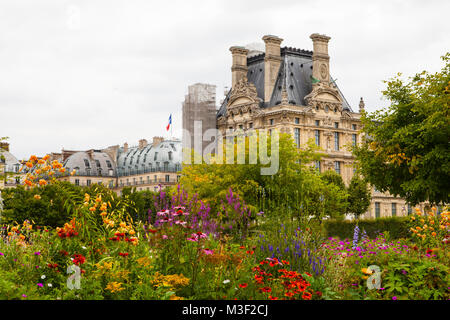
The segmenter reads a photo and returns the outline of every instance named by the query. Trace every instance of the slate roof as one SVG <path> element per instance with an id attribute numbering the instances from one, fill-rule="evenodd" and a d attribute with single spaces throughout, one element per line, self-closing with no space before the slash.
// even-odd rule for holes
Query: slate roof
<path id="1" fill-rule="evenodd" d="M 281 50 L 281 62 L 279 71 L 269 103 L 264 101 L 264 53 L 247 58 L 247 63 L 248 69 L 247 78 L 249 82 L 255 85 L 258 97 L 262 99 L 259 107 L 265 108 L 277 105 L 281 103 L 281 97 L 282 89 L 286 88 L 289 103 L 295 105 L 306 105 L 305 97 L 312 91 L 312 83 L 311 79 L 312 73 L 312 56 L 313 52 L 305 50 L 288 47 L 283 47 Z M 231 88 L 218 111 L 217 117 L 224 115 L 231 90 Z M 349 104 L 338 87 L 337 87 L 343 99 L 343 109 L 353 112 Z"/>

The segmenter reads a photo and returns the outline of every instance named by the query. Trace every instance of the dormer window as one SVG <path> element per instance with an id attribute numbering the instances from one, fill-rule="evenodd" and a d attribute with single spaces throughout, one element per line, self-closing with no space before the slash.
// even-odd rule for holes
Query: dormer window
<path id="1" fill-rule="evenodd" d="M 172 160 L 172 152 L 168 152 L 168 156 L 169 160 Z"/>
<path id="2" fill-rule="evenodd" d="M 85 167 L 89 168 L 90 166 L 90 164 L 88 160 L 86 159 L 84 159 Z"/>
<path id="3" fill-rule="evenodd" d="M 112 168 L 112 165 L 110 161 L 108 160 L 106 160 L 107 166 L 108 168 Z"/>
<path id="4" fill-rule="evenodd" d="M 157 159 L 158 152 L 155 152 L 154 156 L 154 160 L 158 160 Z"/>
<path id="5" fill-rule="evenodd" d="M 97 168 L 100 168 L 101 167 L 100 162 L 99 160 L 95 160 Z"/>

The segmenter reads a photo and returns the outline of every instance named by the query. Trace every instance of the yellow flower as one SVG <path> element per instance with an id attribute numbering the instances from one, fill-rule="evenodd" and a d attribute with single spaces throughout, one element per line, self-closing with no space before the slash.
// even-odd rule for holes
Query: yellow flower
<path id="1" fill-rule="evenodd" d="M 413 217 L 412 215 L 411 220 L 413 220 L 414 222 L 415 218 L 414 215 Z"/>
<path id="2" fill-rule="evenodd" d="M 118 225 L 120 225 L 120 227 L 125 228 L 126 227 L 126 223 L 122 222 Z"/>
<path id="3" fill-rule="evenodd" d="M 113 293 L 118 292 L 123 290 L 126 289 L 121 287 L 122 283 L 116 282 L 110 282 L 105 289 L 108 290 L 110 290 L 112 294 Z"/>
<path id="4" fill-rule="evenodd" d="M 362 268 L 361 271 L 365 274 L 370 275 L 374 272 L 373 271 L 366 268 Z"/>
<path id="5" fill-rule="evenodd" d="M 35 196 L 34 194 L 34 199 L 39 200 L 41 199 L 41 196 L 37 194 Z"/>
<path id="6" fill-rule="evenodd" d="M 92 212 L 96 210 L 96 207 L 94 206 L 92 207 L 90 207 L 89 210 L 90 211 Z"/>

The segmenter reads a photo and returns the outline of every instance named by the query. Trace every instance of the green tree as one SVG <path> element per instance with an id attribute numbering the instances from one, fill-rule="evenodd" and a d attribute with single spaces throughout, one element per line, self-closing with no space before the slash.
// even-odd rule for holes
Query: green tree
<path id="1" fill-rule="evenodd" d="M 346 197 L 346 191 L 340 192 L 339 187 L 325 183 L 310 165 L 312 161 L 319 160 L 321 155 L 313 141 L 298 149 L 290 134 L 280 133 L 278 142 L 279 158 L 279 171 L 273 175 L 261 175 L 260 169 L 268 166 L 259 163 L 259 155 L 257 164 L 249 164 L 249 150 L 247 141 L 246 146 L 245 165 L 237 164 L 208 164 L 184 165 L 180 183 L 189 194 L 197 193 L 198 197 L 206 201 L 214 209 L 220 208 L 220 199 L 225 199 L 227 193 L 230 188 L 242 198 L 252 210 L 261 210 L 274 217 L 289 217 L 313 215 L 318 218 L 323 215 L 335 215 L 341 211 L 342 202 Z"/>
<path id="2" fill-rule="evenodd" d="M 433 74 L 424 71 L 410 78 L 406 83 L 400 78 L 401 74 L 387 82 L 387 89 L 382 93 L 391 103 L 387 110 L 380 110 L 371 114 L 363 113 L 362 118 L 363 127 L 362 131 L 366 137 L 362 144 L 353 148 L 353 152 L 357 159 L 363 176 L 380 191 L 389 191 L 392 195 L 404 197 L 410 203 L 414 205 L 423 201 L 429 201 L 433 203 L 448 203 L 449 199 L 450 173 L 450 154 L 449 150 L 450 132 L 450 52 L 442 57 L 445 64 L 441 71 Z"/>
<path id="3" fill-rule="evenodd" d="M 365 213 L 370 205 L 371 201 L 371 192 L 368 185 L 366 181 L 365 181 L 356 174 L 354 174 L 350 182 L 348 189 L 348 203 L 347 212 L 352 213 L 358 218 L 361 214 Z"/>

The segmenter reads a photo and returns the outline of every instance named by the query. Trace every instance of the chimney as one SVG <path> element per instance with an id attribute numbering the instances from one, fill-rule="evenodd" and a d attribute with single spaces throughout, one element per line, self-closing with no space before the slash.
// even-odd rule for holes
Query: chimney
<path id="1" fill-rule="evenodd" d="M 163 137 L 159 137 L 155 136 L 154 138 L 153 136 L 152 146 L 155 147 L 160 144 L 160 143 L 164 141 L 164 138 Z"/>
<path id="2" fill-rule="evenodd" d="M 329 63 L 328 46 L 328 42 L 331 38 L 325 35 L 321 35 L 317 33 L 315 33 L 310 36 L 313 42 L 313 57 L 312 55 L 313 63 L 313 72 L 312 76 L 316 79 L 321 81 L 320 82 L 328 85 L 330 80 L 329 71 Z"/>
<path id="3" fill-rule="evenodd" d="M 363 113 L 361 112 L 364 111 L 365 107 L 365 104 L 362 97 L 361 97 L 359 105 L 359 113 Z"/>
<path id="4" fill-rule="evenodd" d="M 143 139 L 139 140 L 139 148 L 140 150 L 147 146 L 148 144 L 147 140 Z"/>
<path id="5" fill-rule="evenodd" d="M 265 50 L 264 87 L 264 101 L 266 102 L 270 101 L 275 83 L 279 70 L 281 62 L 281 57 L 280 44 L 284 40 L 276 36 L 270 35 L 265 35 L 262 39 L 265 43 Z"/>
<path id="6" fill-rule="evenodd" d="M 129 143 L 125 142 L 123 148 L 124 152 L 128 152 L 128 144 Z"/>
<path id="7" fill-rule="evenodd" d="M 236 46 L 232 46 L 230 50 L 232 54 L 232 65 L 231 69 L 232 73 L 232 87 L 233 89 L 238 82 L 238 81 L 244 78 L 246 79 L 247 77 L 247 70 L 248 72 L 247 63 L 247 54 L 249 50 L 243 47 Z"/>

